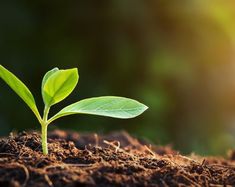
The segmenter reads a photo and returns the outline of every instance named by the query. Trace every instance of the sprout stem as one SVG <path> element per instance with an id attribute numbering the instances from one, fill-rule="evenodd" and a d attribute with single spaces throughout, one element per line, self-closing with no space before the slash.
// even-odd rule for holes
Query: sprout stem
<path id="1" fill-rule="evenodd" d="M 43 120 L 46 124 L 47 122 L 48 116 L 50 108 L 51 107 L 45 106 L 43 116 Z"/>
<path id="2" fill-rule="evenodd" d="M 47 130 L 48 124 L 49 124 L 47 120 L 48 120 L 48 115 L 50 108 L 50 107 L 45 106 L 44 111 L 43 118 L 41 124 L 41 134 L 42 148 L 43 154 L 46 155 L 48 154 L 47 136 Z"/>
<path id="3" fill-rule="evenodd" d="M 42 124 L 41 127 L 41 131 L 42 145 L 42 150 L 44 155 L 47 155 L 48 153 L 47 138 L 47 126 L 49 125 L 45 124 Z"/>

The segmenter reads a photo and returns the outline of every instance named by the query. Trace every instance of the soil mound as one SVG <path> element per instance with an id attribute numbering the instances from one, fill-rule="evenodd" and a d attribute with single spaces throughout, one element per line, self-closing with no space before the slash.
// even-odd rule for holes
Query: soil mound
<path id="1" fill-rule="evenodd" d="M 15 135 L 11 134 L 9 137 L 0 139 L 0 186 L 8 186 L 17 187 L 21 186 L 32 187 L 64 187 L 87 186 L 202 186 L 235 185 L 235 162 L 233 159 L 235 154 L 231 154 L 231 159 L 204 157 L 193 155 L 186 157 L 173 150 L 169 147 L 151 146 L 132 137 L 125 132 L 117 132 L 106 135 L 88 134 L 81 134 L 74 132 L 56 131 L 49 132 L 48 140 L 49 154 L 45 157 L 41 151 L 40 135 L 36 132 L 23 132 Z"/>

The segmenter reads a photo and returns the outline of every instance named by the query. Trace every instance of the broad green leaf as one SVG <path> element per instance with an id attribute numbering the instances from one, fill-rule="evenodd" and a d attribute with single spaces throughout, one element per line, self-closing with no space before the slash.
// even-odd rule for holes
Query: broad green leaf
<path id="1" fill-rule="evenodd" d="M 55 68 L 54 68 L 46 73 L 43 78 L 41 87 L 41 91 L 43 99 L 44 101 L 44 97 L 46 97 L 44 94 L 43 88 L 45 84 L 45 83 L 49 77 L 59 70 L 57 67 Z M 44 102 L 45 104 L 45 101 Z"/>
<path id="2" fill-rule="evenodd" d="M 30 91 L 23 82 L 19 80 L 16 76 L 1 65 L 0 66 L 0 78 L 2 78 L 22 99 L 30 108 L 34 113 L 39 120 L 41 119 L 40 115 L 37 108 L 34 98 L 31 92 Z"/>
<path id="3" fill-rule="evenodd" d="M 78 77 L 78 72 L 77 68 L 72 68 L 74 69 L 60 70 L 55 70 L 55 72 L 51 72 L 45 79 L 45 80 L 42 84 L 42 94 L 45 105 L 49 107 L 59 102 L 67 97 L 74 89 L 75 88 L 78 81 L 79 75 Z"/>
<path id="4" fill-rule="evenodd" d="M 135 100 L 122 97 L 110 96 L 104 96 L 102 97 L 98 97 L 86 99 L 80 101 L 70 105 L 66 107 L 59 112 L 49 120 L 51 122 L 60 117 L 75 114 L 90 114 L 95 115 L 106 116 L 116 118 L 120 118 L 124 119 L 136 117 L 137 116 L 144 112 L 148 107 L 141 103 Z"/>
<path id="5" fill-rule="evenodd" d="M 42 83 L 42 88 L 43 88 L 47 79 L 52 75 L 59 70 L 56 66 L 55 68 L 54 68 L 46 73 L 43 78 Z"/>

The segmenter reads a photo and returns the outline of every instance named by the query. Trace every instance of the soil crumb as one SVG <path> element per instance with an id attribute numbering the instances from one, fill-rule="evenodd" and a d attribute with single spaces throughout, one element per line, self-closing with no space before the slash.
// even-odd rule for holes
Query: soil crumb
<path id="1" fill-rule="evenodd" d="M 7 187 L 18 187 L 22 186 L 29 187 L 65 187 L 88 186 L 149 186 L 147 187 L 156 186 L 235 186 L 235 154 L 231 151 L 231 158 L 227 159 L 214 157 L 203 157 L 195 155 L 183 156 L 169 147 L 165 147 L 150 145 L 146 142 L 140 141 L 134 138 L 125 132 L 115 132 L 107 135 L 87 134 L 81 134 L 74 132 L 56 130 L 49 133 L 48 140 L 49 154 L 45 157 L 41 151 L 40 135 L 36 132 L 24 132 L 14 135 L 10 133 L 9 137 L 0 139 L 0 186 Z"/>

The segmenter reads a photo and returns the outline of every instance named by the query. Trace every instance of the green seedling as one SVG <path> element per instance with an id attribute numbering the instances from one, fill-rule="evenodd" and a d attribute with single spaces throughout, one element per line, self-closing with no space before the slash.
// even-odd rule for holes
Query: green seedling
<path id="1" fill-rule="evenodd" d="M 81 100 L 70 105 L 66 107 L 61 110 L 56 114 L 50 118 L 48 118 L 49 111 L 52 106 L 57 103 L 63 100 L 73 91 L 76 86 L 78 82 L 79 77 L 77 68 L 61 70 L 57 68 L 52 69 L 45 74 L 42 81 L 41 90 L 42 97 L 45 105 L 43 114 L 42 118 L 37 108 L 35 100 L 32 94 L 25 84 L 12 73 L 5 68 L 0 64 L 0 76 L 18 95 L 29 107 L 33 112 L 41 125 L 42 150 L 44 155 L 48 155 L 47 138 L 47 129 L 49 124 L 55 120 L 64 116 L 75 114 L 87 114 L 104 116 L 124 119 L 133 118 L 143 113 L 148 107 L 141 103 L 135 100 L 126 98 L 125 97 L 109 96 L 97 97 Z"/>

